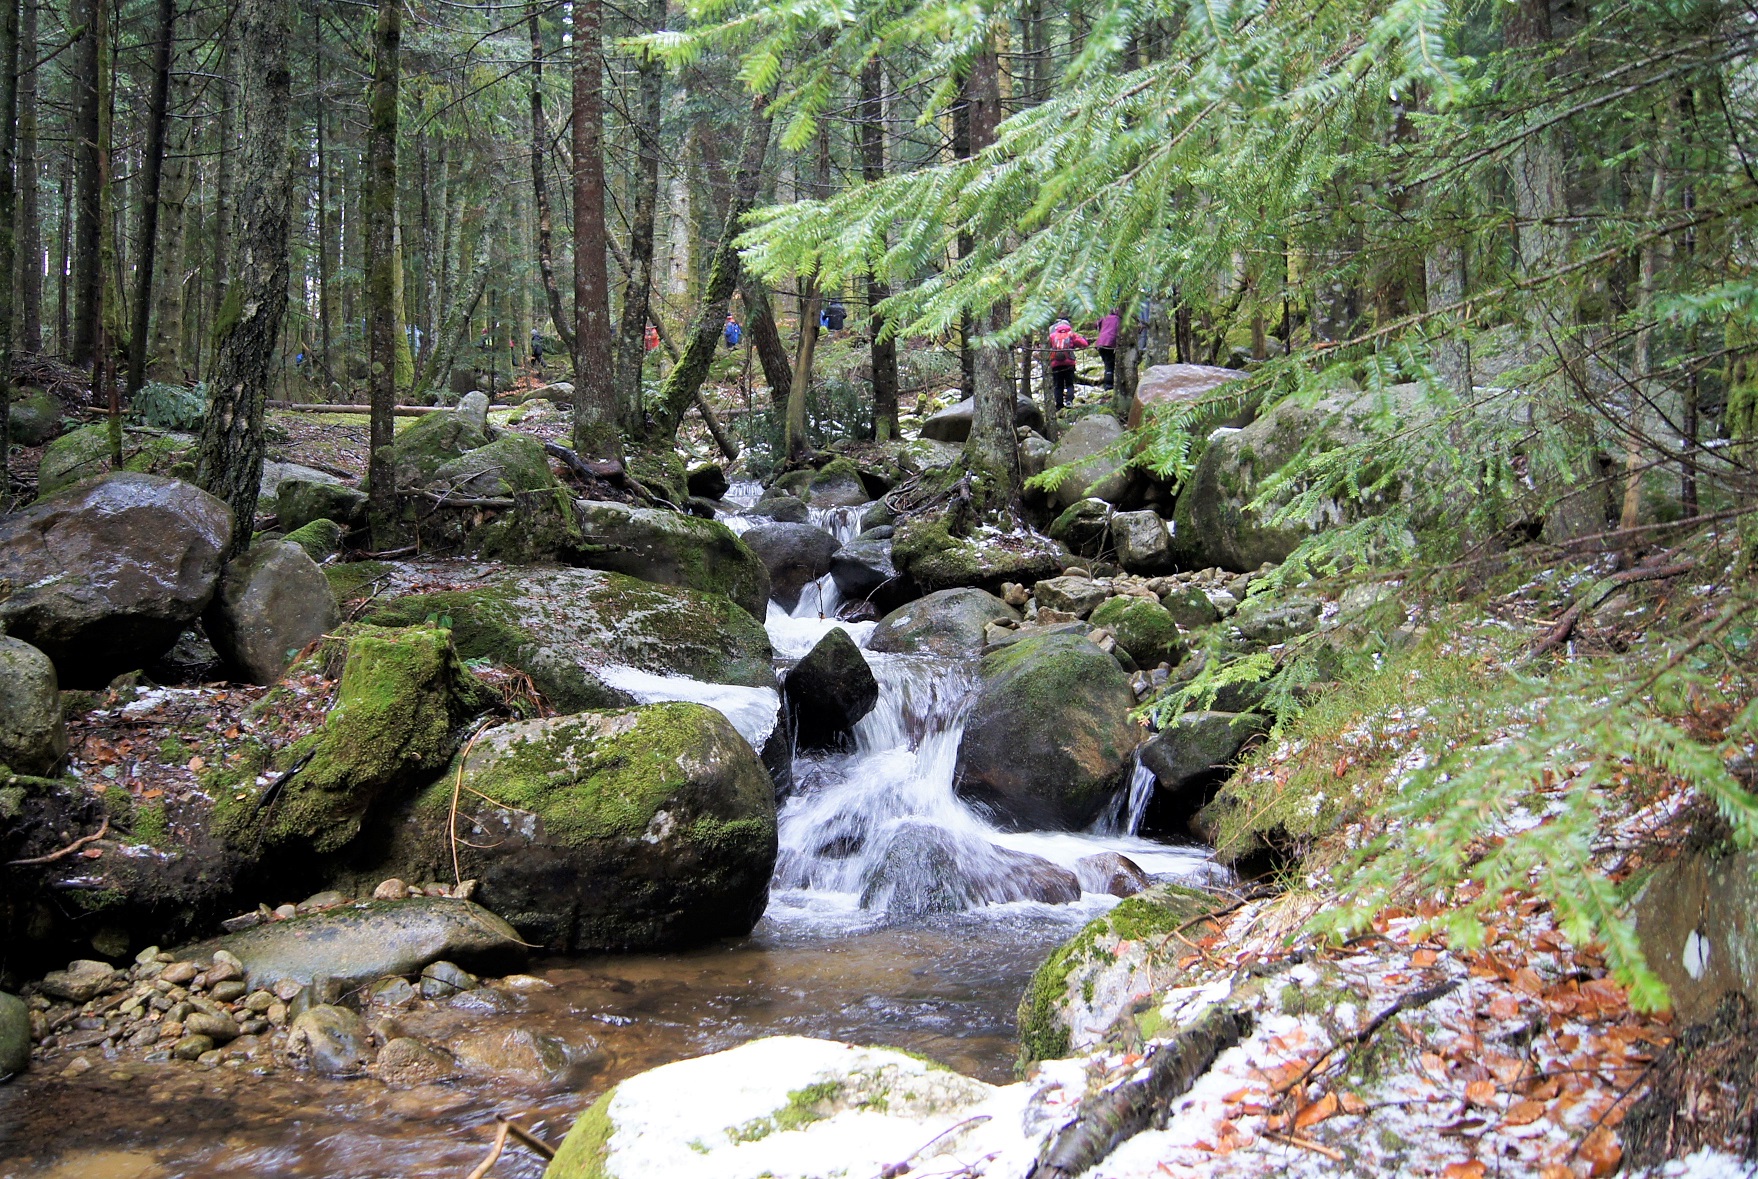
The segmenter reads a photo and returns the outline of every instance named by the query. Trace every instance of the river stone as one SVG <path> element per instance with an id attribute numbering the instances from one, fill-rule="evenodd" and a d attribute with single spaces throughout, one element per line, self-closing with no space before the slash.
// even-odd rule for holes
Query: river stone
<path id="1" fill-rule="evenodd" d="M 810 510 L 804 501 L 790 494 L 785 494 L 772 497 L 767 495 L 745 513 L 748 515 L 765 517 L 783 523 L 802 524 L 809 520 Z"/>
<path id="2" fill-rule="evenodd" d="M 1173 567 L 1170 535 L 1165 521 L 1151 510 L 1114 513 L 1110 521 L 1118 562 L 1127 572 L 1150 576 L 1169 572 Z"/>
<path id="3" fill-rule="evenodd" d="M 282 979 L 309 986 L 315 977 L 328 976 L 346 990 L 362 986 L 388 975 L 417 975 L 427 964 L 441 959 L 469 962 L 488 969 L 504 968 L 521 960 L 524 948 L 514 930 L 492 912 L 472 902 L 443 898 L 413 898 L 402 901 L 368 901 L 270 923 L 179 950 L 178 957 L 207 959 L 216 950 L 226 950 L 243 961 L 249 984 L 271 990 Z"/>
<path id="4" fill-rule="evenodd" d="M 851 740 L 854 725 L 871 711 L 879 696 L 879 685 L 859 648 L 842 628 L 831 629 L 789 673 L 785 682 L 785 693 L 800 749 L 830 748 Z"/>
<path id="5" fill-rule="evenodd" d="M 273 684 L 300 650 L 335 627 L 341 620 L 327 579 L 303 546 L 285 541 L 259 542 L 227 565 L 219 590 L 204 617 L 204 630 L 221 656 L 250 683 Z"/>
<path id="6" fill-rule="evenodd" d="M 454 1075 L 458 1070 L 457 1063 L 449 1053 L 406 1036 L 401 1036 L 387 1041 L 377 1054 L 373 1071 L 381 1082 L 398 1085 L 412 1085 L 429 1083 Z"/>
<path id="7" fill-rule="evenodd" d="M 190 1014 L 184 1019 L 184 1027 L 187 1034 L 207 1037 L 215 1044 L 227 1043 L 241 1035 L 237 1024 L 228 1016 L 198 1011 Z"/>
<path id="8" fill-rule="evenodd" d="M 596 568 L 623 573 L 643 580 L 727 596 L 759 621 L 766 617 L 770 588 L 769 572 L 757 555 L 723 524 L 657 508 L 639 508 L 608 501 L 580 501 L 576 504 L 582 537 L 588 548 L 586 562 Z"/>
<path id="9" fill-rule="evenodd" d="M 1268 720 L 1260 714 L 1199 711 L 1180 714 L 1141 747 L 1141 763 L 1154 773 L 1160 791 L 1175 795 L 1232 763 L 1248 740 L 1268 729 Z M 1193 812 L 1202 801 L 1199 797 L 1187 808 Z"/>
<path id="10" fill-rule="evenodd" d="M 1111 547 L 1110 521 L 1114 508 L 1104 500 L 1095 498 L 1083 498 L 1069 506 L 1058 515 L 1049 528 L 1049 535 L 1066 546 L 1072 553 L 1089 558 L 1097 558 Z"/>
<path id="11" fill-rule="evenodd" d="M 504 724 L 483 733 L 463 760 L 457 826 L 462 873 L 481 882 L 476 896 L 515 925 L 528 940 L 561 952 L 669 948 L 747 934 L 763 911 L 777 852 L 774 787 L 756 753 L 721 713 L 703 704 L 675 702 Z M 411 880 L 450 870 L 453 852 L 448 830 L 451 798 L 461 768 L 457 764 L 399 814 L 390 834 L 386 870 Z"/>
<path id="12" fill-rule="evenodd" d="M 477 978 L 451 962 L 440 960 L 429 964 L 423 969 L 420 979 L 420 993 L 422 997 L 431 999 L 446 998 L 454 994 L 472 989 L 477 985 Z"/>
<path id="13" fill-rule="evenodd" d="M 691 496 L 717 501 L 723 498 L 731 486 L 723 468 L 718 464 L 711 463 L 690 469 L 686 476 L 687 487 Z"/>
<path id="14" fill-rule="evenodd" d="M 10 403 L 8 415 L 11 440 L 13 444 L 28 447 L 40 446 L 54 439 L 62 432 L 66 413 L 60 402 L 45 389 L 20 389 Z"/>
<path id="15" fill-rule="evenodd" d="M 291 533 L 316 520 L 330 520 L 346 528 L 359 528 L 365 526 L 368 497 L 363 491 L 337 483 L 312 481 L 300 478 L 287 478 L 277 485 L 275 499 L 277 519 L 284 532 Z"/>
<path id="16" fill-rule="evenodd" d="M 259 512 L 278 512 L 278 496 L 281 482 L 291 479 L 318 484 L 341 485 L 345 480 L 331 473 L 297 463 L 264 459 L 259 487 Z"/>
<path id="17" fill-rule="evenodd" d="M 952 535 L 943 516 L 923 516 L 897 523 L 892 538 L 892 561 L 899 572 L 926 593 L 961 587 L 981 588 L 995 594 L 1008 582 L 1029 584 L 1055 575 L 1067 563 L 1067 554 L 1060 545 L 1036 533 L 1020 528 L 1005 534 L 983 529 L 970 536 Z"/>
<path id="18" fill-rule="evenodd" d="M 1088 577 L 1068 575 L 1038 581 L 1033 588 L 1033 595 L 1040 610 L 1047 608 L 1082 618 L 1087 616 L 1110 596 L 1110 590 Z"/>
<path id="19" fill-rule="evenodd" d="M 545 1173 L 545 1179 L 601 1179 L 605 1176 L 754 1178 L 761 1175 L 790 1178 L 831 1173 L 866 1179 L 881 1174 L 909 1153 L 920 1173 L 950 1175 L 963 1168 L 960 1162 L 1019 1146 L 1021 1134 L 1017 1103 L 1020 1097 L 902 1051 L 795 1037 L 770 1037 L 712 1055 L 676 1062 L 624 1080 L 579 1117 Z"/>
<path id="20" fill-rule="evenodd" d="M 370 1033 L 362 1017 L 353 1011 L 335 1005 L 314 1005 L 293 1019 L 288 1038 L 288 1051 L 307 1060 L 315 1071 L 327 1075 L 346 1075 L 360 1072 L 371 1058 Z"/>
<path id="21" fill-rule="evenodd" d="M 0 992 L 0 1078 L 21 1073 L 28 1068 L 32 1046 L 29 1010 L 23 1000 L 10 993 Z"/>
<path id="22" fill-rule="evenodd" d="M 1232 622 L 1247 641 L 1269 645 L 1282 643 L 1317 628 L 1324 604 L 1315 599 L 1299 597 L 1281 598 L 1265 594 L 1247 598 L 1232 615 Z"/>
<path id="23" fill-rule="evenodd" d="M 490 1026 L 469 1030 L 449 1040 L 447 1046 L 461 1068 L 469 1072 L 501 1078 L 509 1082 L 540 1085 L 563 1080 L 575 1062 L 576 1055 L 567 1042 L 556 1036 L 519 1027 Z"/>
<path id="24" fill-rule="evenodd" d="M 1040 474 L 1049 467 L 1054 448 L 1053 443 L 1034 430 L 1023 429 L 1019 432 L 1018 447 L 1020 470 L 1022 479 L 1030 479 Z"/>
<path id="25" fill-rule="evenodd" d="M 982 904 L 1029 901 L 1052 904 L 1072 903 L 1081 897 L 1081 885 L 1075 874 L 1039 856 L 961 838 L 942 828 L 918 821 L 904 821 L 890 833 L 880 857 L 864 878 L 860 907 L 880 910 L 893 918 L 917 917 L 938 913 L 962 911 Z"/>
<path id="26" fill-rule="evenodd" d="M 1128 417 L 1128 428 L 1134 429 L 1141 425 L 1144 417 L 1155 408 L 1192 404 L 1221 385 L 1249 375 L 1241 370 L 1199 364 L 1152 365 L 1140 374 Z M 1217 410 L 1204 410 L 1189 426 L 1189 432 L 1200 437 L 1221 423 L 1242 424 L 1236 415 Z M 1249 420 L 1249 410 L 1244 416 Z"/>
<path id="27" fill-rule="evenodd" d="M 1051 468 L 1073 464 L 1073 470 L 1051 494 L 1052 504 L 1064 510 L 1084 498 L 1097 498 L 1113 505 L 1120 503 L 1129 489 L 1130 480 L 1125 457 L 1105 454 L 1123 438 L 1124 428 L 1109 414 L 1102 413 L 1080 419 L 1064 430 L 1049 460 Z"/>
<path id="28" fill-rule="evenodd" d="M 1219 620 L 1220 614 L 1208 596 L 1194 586 L 1182 585 L 1173 588 L 1161 597 L 1161 603 L 1179 626 L 1188 631 L 1210 625 Z"/>
<path id="29" fill-rule="evenodd" d="M 118 972 L 106 962 L 83 959 L 71 962 L 65 970 L 51 971 L 40 980 L 39 989 L 46 995 L 76 1003 L 84 1003 L 112 988 L 119 978 Z"/>
<path id="30" fill-rule="evenodd" d="M 830 571 L 833 556 L 841 546 L 828 532 L 808 524 L 775 523 L 747 529 L 739 539 L 757 555 L 769 573 L 771 598 L 785 610 L 791 612 L 799 602 L 803 588 Z"/>
<path id="31" fill-rule="evenodd" d="M 973 398 L 966 398 L 934 414 L 922 423 L 919 433 L 920 439 L 949 443 L 966 443 L 974 420 L 975 402 Z M 1016 396 L 1015 417 L 1015 428 L 1024 427 L 1040 433 L 1044 427 L 1043 414 L 1038 405 L 1030 398 Z"/>
<path id="32" fill-rule="evenodd" d="M 838 549 L 831 558 L 830 573 L 844 599 L 871 601 L 878 610 L 894 609 L 909 599 L 908 587 L 901 580 L 893 563 L 890 526 L 880 526 L 863 533 Z"/>
<path id="33" fill-rule="evenodd" d="M 487 394 L 479 390 L 472 390 L 461 397 L 455 411 L 459 418 L 469 426 L 478 431 L 486 431 L 489 400 Z"/>
<path id="34" fill-rule="evenodd" d="M 773 689 L 777 686 L 769 637 L 757 619 L 725 598 L 589 569 L 538 567 L 510 571 L 488 570 L 486 578 L 472 587 L 461 576 L 447 578 L 463 588 L 375 601 L 364 620 L 380 626 L 413 626 L 430 617 L 449 619 L 454 643 L 464 659 L 485 659 L 525 671 L 548 701 L 560 712 L 629 705 L 635 698 L 599 678 L 606 667 L 623 667 L 657 675 L 684 676 L 709 683 Z"/>
<path id="35" fill-rule="evenodd" d="M 950 658 L 973 655 L 981 650 L 985 642 L 984 632 L 989 623 L 1003 620 L 1020 621 L 1019 613 L 994 595 L 978 589 L 963 588 L 938 591 L 898 608 L 880 620 L 868 641 L 868 649 L 876 652 L 931 653 Z"/>
<path id="36" fill-rule="evenodd" d="M 859 469 L 847 458 L 837 458 L 816 471 L 804 488 L 803 498 L 814 508 L 854 507 L 863 505 L 871 500 Z"/>
<path id="37" fill-rule="evenodd" d="M 62 689 L 103 687 L 118 674 L 143 667 L 168 650 L 213 597 L 232 528 L 232 511 L 222 502 L 188 483 L 151 475 L 120 473 L 94 480 L 0 518 L 0 629 L 42 650 L 55 664 Z"/>
<path id="38" fill-rule="evenodd" d="M 1151 879 L 1135 862 L 1119 853 L 1107 851 L 1083 857 L 1076 862 L 1075 870 L 1084 891 L 1123 897 L 1133 896 L 1151 886 Z"/>
<path id="39" fill-rule="evenodd" d="M 101 422 L 71 431 L 52 442 L 45 448 L 38 470 L 38 500 L 48 498 L 82 481 L 111 472 L 111 449 L 108 425 Z M 193 450 L 198 440 L 193 436 L 144 428 L 125 428 L 123 434 L 123 471 L 168 476 L 193 476 Z"/>
<path id="40" fill-rule="evenodd" d="M 216 1047 L 214 1042 L 209 1036 L 197 1034 L 188 1034 L 183 1036 L 174 1043 L 170 1051 L 174 1059 L 189 1061 L 198 1060 Z"/>
<path id="41" fill-rule="evenodd" d="M 39 775 L 48 773 L 67 752 L 67 741 L 55 667 L 45 654 L 19 639 L 0 634 L 0 764 L 18 773 Z"/>
<path id="42" fill-rule="evenodd" d="M 1171 615 L 1155 599 L 1123 596 L 1108 599 L 1091 613 L 1089 620 L 1093 626 L 1111 630 L 1118 644 L 1143 668 L 1154 668 L 1163 662 L 1174 666 L 1184 658 L 1187 648 Z"/>
<path id="43" fill-rule="evenodd" d="M 1129 715 L 1136 701 L 1128 679 L 1114 658 L 1084 639 L 1060 633 L 1025 638 L 982 659 L 975 700 L 959 746 L 956 788 L 960 796 L 993 814 L 1000 823 L 1013 829 L 1081 829 L 1091 823 L 1129 779 L 1138 732 Z"/>
<path id="44" fill-rule="evenodd" d="M 526 434 L 508 433 L 493 441 L 448 461 L 435 470 L 429 485 L 445 494 L 458 497 L 507 497 L 523 492 L 538 492 L 560 487 L 560 481 L 552 472 L 542 442 Z"/>

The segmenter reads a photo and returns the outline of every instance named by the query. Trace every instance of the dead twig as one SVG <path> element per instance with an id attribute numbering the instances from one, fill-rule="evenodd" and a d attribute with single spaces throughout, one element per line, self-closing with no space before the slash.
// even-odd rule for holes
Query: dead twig
<path id="1" fill-rule="evenodd" d="M 990 1115 L 978 1115 L 959 1122 L 941 1132 L 897 1163 L 888 1164 L 881 1169 L 878 1179 L 893 1179 L 906 1174 L 912 1169 L 914 1161 L 923 1155 L 940 1142 L 967 1127 L 982 1124 L 992 1120 Z"/>
<path id="2" fill-rule="evenodd" d="M 1565 612 L 1528 658 L 1535 659 L 1562 645 L 1570 636 L 1584 610 L 1597 607 L 1617 589 L 1629 584 L 1679 576 L 1691 571 L 1695 566 L 1686 562 L 1653 568 L 1639 568 L 1613 574 L 1599 582 Z"/>
<path id="3" fill-rule="evenodd" d="M 1273 1140 L 1319 1154 L 1335 1162 L 1344 1162 L 1346 1156 L 1339 1150 L 1311 1140 L 1293 1135 L 1269 1131 L 1265 1131 L 1264 1136 Z"/>
<path id="4" fill-rule="evenodd" d="M 497 1128 L 494 1140 L 488 1156 L 469 1173 L 466 1179 L 482 1179 L 489 1174 L 504 1150 L 510 1131 L 510 1124 L 502 1120 Z"/>
<path id="5" fill-rule="evenodd" d="M 8 861 L 7 866 L 31 866 L 45 864 L 57 861 L 75 853 L 85 846 L 102 838 L 109 830 L 109 819 L 106 815 L 96 832 L 79 838 L 64 847 L 45 855 Z"/>
<path id="6" fill-rule="evenodd" d="M 510 1135 L 545 1161 L 553 1160 L 556 1150 L 504 1115 L 497 1115 L 497 1120 L 508 1129 Z"/>
<path id="7" fill-rule="evenodd" d="M 448 834 L 454 868 L 455 884 L 461 884 L 463 879 L 458 848 L 459 841 L 456 832 L 456 824 L 458 807 L 465 769 L 469 755 L 479 737 L 489 727 L 490 721 L 484 720 L 478 724 L 470 736 L 459 759 L 459 767 L 454 783 L 448 820 Z"/>

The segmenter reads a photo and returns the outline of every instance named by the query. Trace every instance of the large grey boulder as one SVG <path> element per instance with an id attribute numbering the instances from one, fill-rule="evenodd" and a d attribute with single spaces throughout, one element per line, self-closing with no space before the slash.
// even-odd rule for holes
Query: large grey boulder
<path id="1" fill-rule="evenodd" d="M 1129 573 L 1150 576 L 1167 573 L 1174 568 L 1171 537 L 1165 521 L 1150 509 L 1115 513 L 1110 520 L 1118 563 Z"/>
<path id="2" fill-rule="evenodd" d="M 830 571 L 833 556 L 841 546 L 828 532 L 808 524 L 794 523 L 775 523 L 747 529 L 739 538 L 761 560 L 770 577 L 770 597 L 785 610 L 792 611 L 799 602 L 803 588 Z"/>
<path id="3" fill-rule="evenodd" d="M 1240 370 L 1197 364 L 1153 365 L 1140 373 L 1127 424 L 1133 429 L 1140 425 L 1147 414 L 1161 407 L 1194 406 L 1221 385 L 1249 375 Z M 1234 407 L 1218 407 L 1214 409 L 1199 409 L 1191 432 L 1196 433 L 1219 424 L 1242 424 L 1240 411 L 1224 412 Z M 1249 421 L 1249 409 L 1242 415 Z"/>
<path id="4" fill-rule="evenodd" d="M 785 682 L 785 692 L 800 748 L 828 748 L 850 738 L 854 725 L 871 711 L 879 696 L 879 686 L 862 653 L 845 631 L 839 628 L 830 630 L 789 673 Z"/>
<path id="5" fill-rule="evenodd" d="M 1141 668 L 1153 668 L 1162 662 L 1177 665 L 1188 651 L 1170 612 L 1151 597 L 1117 596 L 1108 599 L 1090 613 L 1089 620 L 1092 626 L 1110 629 L 1117 642 Z"/>
<path id="6" fill-rule="evenodd" d="M 804 501 L 791 494 L 784 493 L 775 495 L 766 494 L 761 500 L 744 514 L 752 516 L 764 517 L 780 522 L 794 524 L 803 524 L 810 519 L 810 510 Z"/>
<path id="7" fill-rule="evenodd" d="M 967 441 L 973 424 L 975 405 L 974 399 L 966 398 L 930 417 L 922 423 L 919 433 L 920 439 L 949 443 L 963 443 Z M 1028 428 L 1041 433 L 1044 427 L 1042 411 L 1033 400 L 1023 397 L 1016 397 L 1015 426 Z"/>
<path id="8" fill-rule="evenodd" d="M 635 507 L 610 501 L 580 501 L 576 504 L 582 541 L 587 545 L 585 560 L 589 565 L 657 583 L 725 595 L 760 621 L 766 616 L 770 590 L 770 574 L 758 556 L 723 524 L 661 509 Z"/>
<path id="9" fill-rule="evenodd" d="M 320 482 L 299 478 L 287 478 L 277 484 L 274 500 L 276 512 L 282 531 L 291 533 L 316 520 L 330 520 L 346 528 L 359 528 L 365 525 L 368 497 L 364 492 L 337 482 Z"/>
<path id="10" fill-rule="evenodd" d="M 267 459 L 263 463 L 259 488 L 258 513 L 279 513 L 278 496 L 280 484 L 289 479 L 318 484 L 341 485 L 345 481 L 332 473 L 296 463 Z"/>
<path id="11" fill-rule="evenodd" d="M 1240 605 L 1230 619 L 1248 642 L 1270 645 L 1282 643 L 1317 628 L 1324 604 L 1311 597 L 1280 597 L 1270 594 L 1250 596 Z"/>
<path id="12" fill-rule="evenodd" d="M 230 539 L 233 517 L 228 505 L 186 482 L 126 472 L 87 482 L 0 519 L 0 628 L 42 650 L 55 664 L 63 688 L 101 688 L 119 673 L 141 668 L 169 649 L 212 599 L 221 571 L 223 553 Z"/>
<path id="13" fill-rule="evenodd" d="M 381 874 L 420 880 L 450 871 L 454 852 L 450 822 L 453 783 L 462 775 L 456 824 L 461 871 L 479 882 L 480 901 L 509 920 L 526 939 L 558 951 L 670 948 L 747 934 L 763 913 L 777 854 L 775 790 L 755 751 L 720 712 L 701 704 L 675 702 L 509 723 L 487 731 L 440 779 L 391 818 Z"/>
<path id="14" fill-rule="evenodd" d="M 67 742 L 54 664 L 40 650 L 16 638 L 0 634 L 0 764 L 19 774 L 46 775 L 67 752 Z"/>
<path id="15" fill-rule="evenodd" d="M 486 393 L 479 390 L 473 390 L 461 397 L 455 411 L 460 419 L 477 431 L 487 431 L 487 413 L 489 406 L 489 399 Z"/>
<path id="16" fill-rule="evenodd" d="M 226 567 L 219 590 L 204 617 L 204 627 L 214 647 L 228 664 L 252 683 L 273 684 L 300 650 L 335 627 L 341 620 L 326 575 L 300 544 L 287 541 L 258 542 Z"/>
<path id="17" fill-rule="evenodd" d="M 487 444 L 445 462 L 434 471 L 430 485 L 444 494 L 473 497 L 508 497 L 517 493 L 548 490 L 562 486 L 551 470 L 542 443 L 530 435 L 509 433 Z"/>
<path id="18" fill-rule="evenodd" d="M 391 456 L 397 486 L 404 489 L 426 487 L 440 467 L 468 452 L 487 445 L 490 440 L 480 415 L 460 411 L 435 411 L 422 416 L 396 434 L 392 445 Z"/>
<path id="19" fill-rule="evenodd" d="M 878 610 L 887 611 L 900 605 L 912 596 L 908 587 L 901 579 L 892 560 L 892 542 L 888 527 L 882 526 L 885 535 L 863 533 L 838 549 L 831 558 L 830 573 L 844 599 L 871 601 Z"/>
<path id="20" fill-rule="evenodd" d="M 870 502 L 874 496 L 869 494 L 859 469 L 847 458 L 837 458 L 814 472 L 802 490 L 806 501 L 814 508 L 853 507 Z"/>
<path id="21" fill-rule="evenodd" d="M 1217 770 L 1231 765 L 1248 740 L 1268 730 L 1268 720 L 1260 714 L 1201 711 L 1182 713 L 1141 747 L 1141 763 L 1155 774 L 1159 791 L 1177 795 Z M 1194 798 L 1189 809 L 1193 812 L 1203 800 Z"/>
<path id="22" fill-rule="evenodd" d="M 281 980 L 308 986 L 318 977 L 328 977 L 346 991 L 389 975 L 417 975 L 430 963 L 443 959 L 475 969 L 504 969 L 521 961 L 525 948 L 509 924 L 481 905 L 460 899 L 420 897 L 406 900 L 369 900 L 262 924 L 175 951 L 178 959 L 207 963 L 217 951 L 227 951 L 242 961 L 248 985 L 268 990 Z"/>
<path id="23" fill-rule="evenodd" d="M 960 796 L 992 813 L 998 822 L 1015 829 L 1080 829 L 1090 824 L 1128 781 L 1139 731 L 1128 715 L 1136 702 L 1128 680 L 1116 660 L 1082 637 L 1064 634 L 1047 634 L 1020 640 L 982 659 L 975 699 L 959 748 L 956 788 Z"/>
<path id="24" fill-rule="evenodd" d="M 1086 498 L 1079 500 L 1061 512 L 1049 527 L 1049 535 L 1066 546 L 1070 551 L 1085 557 L 1096 558 L 1114 546 L 1109 525 L 1114 511 L 1111 505 L 1099 498 Z"/>
<path id="25" fill-rule="evenodd" d="M 1081 419 L 1065 429 L 1049 459 L 1050 468 L 1074 464 L 1071 474 L 1061 482 L 1050 497 L 1058 509 L 1065 509 L 1086 498 L 1097 498 L 1113 505 L 1120 503 L 1129 490 L 1130 478 L 1125 468 L 1126 458 L 1107 454 L 1124 436 L 1124 428 L 1111 415 L 1100 413 Z"/>
<path id="26" fill-rule="evenodd" d="M 82 481 L 111 472 L 111 443 L 107 424 L 100 422 L 71 431 L 54 440 L 44 450 L 37 472 L 39 499 L 47 498 Z M 191 435 L 138 427 L 123 429 L 122 445 L 123 471 L 186 477 L 193 477 L 193 452 L 197 439 Z"/>
<path id="27" fill-rule="evenodd" d="M 940 591 L 901 606 L 880 620 L 868 641 L 868 649 L 876 652 L 932 653 L 951 658 L 975 655 L 985 644 L 984 632 L 989 623 L 1003 620 L 1020 621 L 1019 613 L 1000 599 L 980 589 L 962 588 Z"/>

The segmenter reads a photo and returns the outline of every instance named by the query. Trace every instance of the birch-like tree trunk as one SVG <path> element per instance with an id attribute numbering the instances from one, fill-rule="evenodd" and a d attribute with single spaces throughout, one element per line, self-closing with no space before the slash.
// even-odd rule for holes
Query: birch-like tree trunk
<path id="1" fill-rule="evenodd" d="M 188 205 L 193 170 L 188 154 L 187 121 L 174 122 L 167 137 L 166 156 L 159 202 L 161 278 L 157 283 L 146 371 L 149 378 L 178 383 L 183 379 L 182 352 L 186 279 L 185 270 Z M 173 106 L 181 110 L 190 89 L 185 75 L 173 78 Z"/>
<path id="2" fill-rule="evenodd" d="M 145 385 L 156 265 L 170 90 L 170 76 L 176 16 L 175 0 L 158 0 L 152 78 L 142 173 L 141 209 L 139 216 L 139 252 L 129 344 L 128 388 L 131 395 Z"/>
<path id="3" fill-rule="evenodd" d="M 400 328 L 400 281 L 396 234 L 398 101 L 402 15 L 401 0 L 380 0 L 373 38 L 374 61 L 368 108 L 369 124 L 366 185 L 361 202 L 366 226 L 366 296 L 368 327 L 370 424 L 369 429 L 369 518 L 375 545 L 387 545 L 397 519 L 397 496 L 391 452 L 394 430 Z"/>
<path id="4" fill-rule="evenodd" d="M 1015 392 L 1007 370 L 1008 350 L 993 344 L 975 348 L 975 402 L 971 429 L 964 452 L 968 468 L 984 477 L 985 485 L 978 498 L 992 508 L 1012 503 L 1019 497 L 1021 482 L 1015 422 Z M 997 59 L 992 47 L 975 58 L 968 86 L 971 154 L 977 154 L 994 143 L 1002 116 Z M 989 311 L 989 331 L 1003 330 L 1011 320 L 1010 306 L 1004 299 Z"/>

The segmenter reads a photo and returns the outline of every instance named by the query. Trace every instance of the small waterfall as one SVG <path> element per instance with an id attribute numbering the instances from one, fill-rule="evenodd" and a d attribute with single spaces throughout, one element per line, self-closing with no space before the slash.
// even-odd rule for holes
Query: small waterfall
<path id="1" fill-rule="evenodd" d="M 1139 831 L 1157 782 L 1154 773 L 1141 763 L 1139 749 L 1132 757 L 1132 772 L 1128 790 L 1118 794 L 1107 809 L 1094 823 L 1091 829 L 1095 834 L 1136 836 Z"/>
<path id="2" fill-rule="evenodd" d="M 839 544 L 846 544 L 862 532 L 861 523 L 867 504 L 853 507 L 808 508 L 808 522 L 833 536 Z"/>

